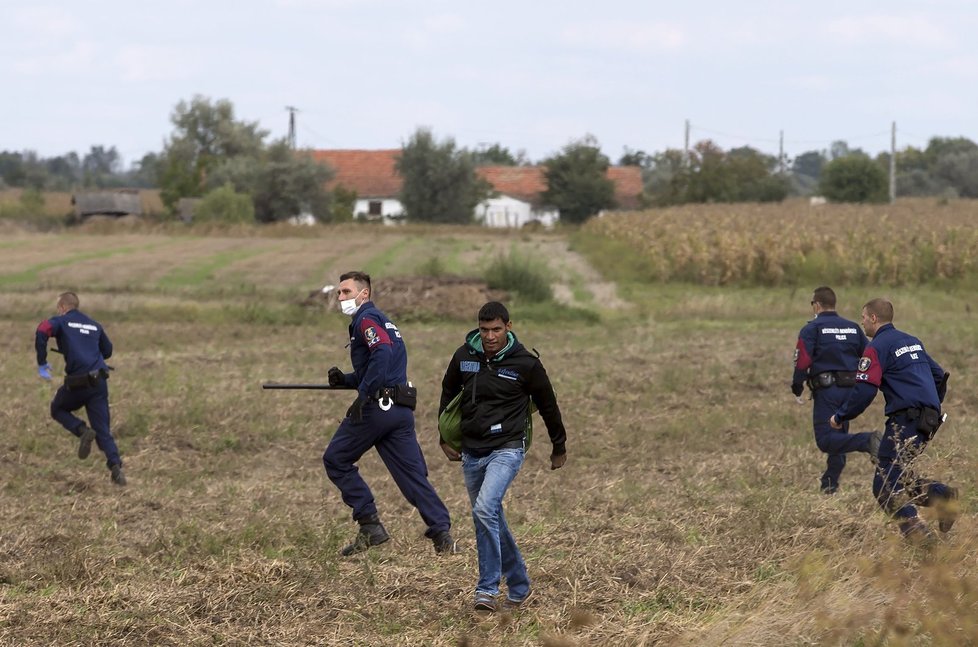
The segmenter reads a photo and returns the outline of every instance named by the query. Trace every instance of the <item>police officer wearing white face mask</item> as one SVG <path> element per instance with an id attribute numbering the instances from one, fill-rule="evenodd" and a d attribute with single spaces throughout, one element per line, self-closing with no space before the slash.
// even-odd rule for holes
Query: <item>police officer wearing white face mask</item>
<path id="1" fill-rule="evenodd" d="M 329 368 L 328 375 L 330 385 L 355 387 L 358 395 L 324 452 L 323 461 L 328 477 L 339 489 L 344 502 L 351 507 L 353 519 L 359 523 L 359 531 L 353 541 L 340 552 L 350 556 L 387 541 L 389 537 L 380 520 L 372 492 L 361 476 L 356 464 L 365 452 L 374 446 L 404 496 L 418 511 L 427 527 L 425 534 L 433 542 L 436 553 L 456 553 L 456 544 L 451 535 L 449 513 L 427 478 L 428 470 L 416 436 L 414 414 L 417 393 L 407 380 L 407 352 L 400 330 L 371 301 L 371 282 L 368 274 L 356 271 L 342 274 L 337 291 L 341 311 L 352 319 L 349 329 L 352 373 L 345 373 L 337 367 Z"/>

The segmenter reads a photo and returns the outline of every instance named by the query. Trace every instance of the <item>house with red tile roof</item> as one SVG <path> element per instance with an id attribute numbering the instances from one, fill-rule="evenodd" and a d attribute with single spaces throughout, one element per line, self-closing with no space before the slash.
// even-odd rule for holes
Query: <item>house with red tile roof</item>
<path id="1" fill-rule="evenodd" d="M 535 221 L 551 228 L 559 218 L 559 211 L 554 206 L 545 204 L 542 197 L 547 188 L 544 166 L 485 166 L 477 168 L 477 173 L 492 185 L 496 194 L 476 207 L 476 219 L 489 227 L 519 227 Z M 614 184 L 614 195 L 618 208 L 634 209 L 639 207 L 639 198 L 643 188 L 640 167 L 634 166 L 608 167 L 607 176 Z"/>
<path id="2" fill-rule="evenodd" d="M 403 183 L 395 165 L 401 149 L 383 150 L 315 150 L 310 153 L 314 160 L 328 164 L 334 171 L 334 178 L 326 185 L 329 190 L 339 187 L 355 191 L 357 196 L 354 214 L 372 218 L 383 218 L 386 223 L 404 215 L 403 206 L 398 197 Z M 494 195 L 476 207 L 475 216 L 477 221 L 489 227 L 521 227 L 536 220 L 549 228 L 559 219 L 559 211 L 551 205 L 544 204 L 542 196 L 546 189 L 545 169 L 541 166 L 484 166 L 476 169 L 477 174 L 493 186 Z M 615 184 L 615 198 L 619 209 L 638 209 L 642 188 L 641 168 L 627 167 L 608 167 L 607 176 Z"/>
<path id="3" fill-rule="evenodd" d="M 484 166 L 476 169 L 477 174 L 488 182 L 493 187 L 494 195 L 477 206 L 475 212 L 476 221 L 488 227 L 502 227 L 519 228 L 531 222 L 538 222 L 548 228 L 553 226 L 559 218 L 559 210 L 554 206 L 544 204 L 542 195 L 547 189 L 543 166 Z"/>
<path id="4" fill-rule="evenodd" d="M 353 212 L 355 216 L 362 216 L 371 219 L 396 219 L 404 216 L 404 208 L 398 197 L 402 186 L 402 179 L 396 170 L 396 159 L 401 154 L 401 149 L 388 149 L 384 150 L 314 150 L 309 152 L 315 161 L 326 164 L 334 170 L 334 178 L 327 183 L 328 191 L 338 187 L 355 192 L 357 196 Z"/>

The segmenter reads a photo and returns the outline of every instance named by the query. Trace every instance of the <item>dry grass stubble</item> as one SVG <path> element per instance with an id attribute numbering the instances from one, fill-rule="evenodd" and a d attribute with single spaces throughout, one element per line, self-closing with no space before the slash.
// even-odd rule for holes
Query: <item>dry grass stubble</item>
<path id="1" fill-rule="evenodd" d="M 543 426 L 507 501 L 507 514 L 529 566 L 537 598 L 522 614 L 478 619 L 468 611 L 477 572 L 471 521 L 458 467 L 442 458 L 433 429 L 438 387 L 445 363 L 469 326 L 443 322 L 402 325 L 411 355 L 410 375 L 419 386 L 418 430 L 433 482 L 451 510 L 464 555 L 436 558 L 417 514 L 401 497 L 374 453 L 360 463 L 394 541 L 355 559 L 340 560 L 336 553 L 356 529 L 322 469 L 320 454 L 349 402 L 335 394 L 260 392 L 263 379 L 323 380 L 326 368 L 344 355 L 345 321 L 333 314 L 314 324 L 262 325 L 231 321 L 161 321 L 135 316 L 113 324 L 113 310 L 125 304 L 109 298 L 92 314 L 105 321 L 118 348 L 111 388 L 114 421 L 131 485 L 123 491 L 112 487 L 99 458 L 78 462 L 70 437 L 46 417 L 51 392 L 33 373 L 32 324 L 17 315 L 0 320 L 0 350 L 11 378 L 0 382 L 3 412 L 0 502 L 0 644 L 543 645 L 766 644 L 949 644 L 948 639 L 976 640 L 973 521 L 966 515 L 934 555 L 904 550 L 868 495 L 871 467 L 861 456 L 851 459 L 839 497 L 822 497 L 816 487 L 823 459 L 811 442 L 810 408 L 794 405 L 787 391 L 791 347 L 803 316 L 788 295 L 771 291 L 728 293 L 697 287 L 704 306 L 692 311 L 664 291 L 640 306 L 651 315 L 640 321 L 615 317 L 602 326 L 517 324 L 521 339 L 540 351 L 560 397 L 570 436 L 567 468 L 550 472 Z M 938 330 L 908 313 L 906 323 L 955 374 L 949 402 L 953 423 L 925 457 L 925 471 L 959 485 L 969 497 L 975 465 L 974 379 L 964 368 L 974 363 L 975 329 L 954 306 L 943 310 L 962 325 Z M 877 404 L 866 424 L 881 420 Z M 21 293 L 2 302 L 22 304 Z"/>

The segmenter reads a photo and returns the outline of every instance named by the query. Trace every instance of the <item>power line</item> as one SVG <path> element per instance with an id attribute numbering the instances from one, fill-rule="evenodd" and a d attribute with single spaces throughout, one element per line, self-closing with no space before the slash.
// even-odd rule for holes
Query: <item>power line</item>
<path id="1" fill-rule="evenodd" d="M 878 139 L 890 135 L 889 129 L 871 133 L 845 137 L 838 137 L 830 139 L 804 140 L 806 139 L 786 139 L 756 136 L 748 136 L 735 134 L 695 124 L 690 124 L 689 127 L 700 132 L 716 135 L 747 142 L 760 142 L 774 144 L 774 143 L 797 144 L 805 145 L 812 144 L 818 145 L 823 144 L 830 143 L 834 141 L 857 141 L 869 139 Z"/>

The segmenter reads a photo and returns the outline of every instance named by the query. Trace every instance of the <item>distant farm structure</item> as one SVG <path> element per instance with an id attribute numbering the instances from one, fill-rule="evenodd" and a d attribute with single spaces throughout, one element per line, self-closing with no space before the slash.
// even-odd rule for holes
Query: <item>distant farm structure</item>
<path id="1" fill-rule="evenodd" d="M 139 216 L 143 215 L 143 206 L 139 189 L 107 189 L 81 192 L 73 194 L 71 200 L 74 210 L 75 217 L 80 220 L 93 216 L 108 216 L 112 217 Z"/>

